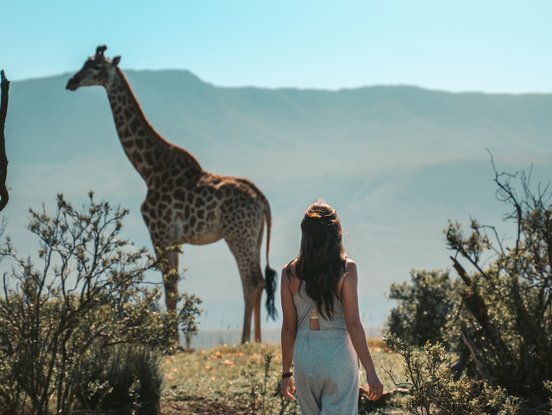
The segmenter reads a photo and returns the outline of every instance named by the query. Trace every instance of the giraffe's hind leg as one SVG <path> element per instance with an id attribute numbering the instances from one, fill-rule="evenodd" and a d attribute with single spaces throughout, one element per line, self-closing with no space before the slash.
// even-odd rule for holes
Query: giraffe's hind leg
<path id="1" fill-rule="evenodd" d="M 251 333 L 251 319 L 254 315 L 255 323 L 255 335 L 254 339 L 257 343 L 261 341 L 260 317 L 260 305 L 262 293 L 265 285 L 260 264 L 260 250 L 255 246 L 251 246 L 250 240 L 242 234 L 231 237 L 225 238 L 228 245 L 237 263 L 242 284 L 245 305 L 244 316 L 244 320 L 242 334 L 242 343 L 249 342 Z"/>
<path id="2" fill-rule="evenodd" d="M 255 342 L 261 342 L 261 327 L 260 320 L 261 314 L 260 310 L 261 308 L 260 304 L 264 286 L 264 280 L 261 286 L 257 286 L 257 291 L 255 294 L 254 308 L 253 312 L 254 322 L 254 338 Z"/>

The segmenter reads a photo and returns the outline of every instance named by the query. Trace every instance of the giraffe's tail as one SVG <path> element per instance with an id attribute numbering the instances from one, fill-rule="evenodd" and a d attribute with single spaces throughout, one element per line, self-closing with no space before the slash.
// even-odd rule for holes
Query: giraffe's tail
<path id="1" fill-rule="evenodd" d="M 277 272 L 269 266 L 269 258 L 270 242 L 272 222 L 270 206 L 268 200 L 263 196 L 265 204 L 265 217 L 267 229 L 266 256 L 265 279 L 265 288 L 267 295 L 266 306 L 268 315 L 271 319 L 276 320 L 277 312 L 275 305 L 275 294 L 277 286 Z"/>
<path id="2" fill-rule="evenodd" d="M 274 299 L 277 285 L 276 276 L 277 275 L 275 270 L 271 268 L 267 265 L 265 268 L 265 275 L 266 287 L 265 287 L 267 294 L 266 306 L 268 315 L 272 320 L 276 320 L 277 312 Z"/>

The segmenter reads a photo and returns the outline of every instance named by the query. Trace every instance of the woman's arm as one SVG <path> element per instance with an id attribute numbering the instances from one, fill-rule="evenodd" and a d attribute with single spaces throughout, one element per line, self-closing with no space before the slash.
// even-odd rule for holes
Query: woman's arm
<path id="1" fill-rule="evenodd" d="M 282 271 L 280 287 L 281 287 L 281 302 L 283 313 L 283 320 L 281 332 L 282 358 L 282 373 L 290 373 L 293 356 L 293 351 L 297 330 L 297 315 L 291 291 L 289 286 L 290 280 L 287 275 L 285 266 Z M 283 395 L 289 399 L 295 400 L 294 396 L 295 390 L 294 381 L 292 377 L 282 378 L 281 389 Z"/>
<path id="2" fill-rule="evenodd" d="M 343 279 L 341 290 L 341 297 L 347 329 L 353 345 L 362 365 L 366 371 L 369 390 L 369 398 L 375 400 L 380 398 L 383 392 L 383 385 L 378 376 L 367 344 L 366 337 L 359 315 L 357 287 L 358 281 L 358 276 L 355 262 L 349 260 L 347 264 L 347 272 Z"/>

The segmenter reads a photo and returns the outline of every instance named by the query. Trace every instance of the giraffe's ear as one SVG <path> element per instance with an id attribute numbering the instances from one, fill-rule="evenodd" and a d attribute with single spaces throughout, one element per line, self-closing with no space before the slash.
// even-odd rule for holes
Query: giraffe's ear
<path id="1" fill-rule="evenodd" d="M 112 60 L 112 64 L 113 66 L 117 66 L 120 61 L 121 57 L 122 56 L 115 56 Z"/>

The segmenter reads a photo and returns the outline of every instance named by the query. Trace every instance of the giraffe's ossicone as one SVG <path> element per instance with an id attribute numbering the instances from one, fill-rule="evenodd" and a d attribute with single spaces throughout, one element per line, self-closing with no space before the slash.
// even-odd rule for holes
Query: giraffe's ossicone
<path id="1" fill-rule="evenodd" d="M 147 195 L 141 207 L 143 217 L 149 231 L 154 248 L 163 255 L 163 277 L 166 307 L 169 312 L 176 313 L 178 294 L 178 252 L 170 248 L 184 244 L 207 244 L 224 239 L 236 260 L 242 283 L 245 307 L 242 342 L 250 341 L 251 315 L 255 318 L 255 341 L 261 341 L 260 318 L 260 305 L 263 288 L 267 291 L 267 310 L 270 317 L 275 318 L 274 296 L 276 283 L 276 273 L 269 265 L 268 259 L 271 229 L 271 213 L 268 201 L 261 191 L 250 181 L 244 178 L 218 175 L 204 171 L 194 156 L 184 149 L 167 141 L 157 133 L 147 120 L 126 78 L 118 65 L 120 57 L 109 59 L 104 56 L 106 46 L 99 46 L 94 56 L 89 57 L 82 68 L 68 82 L 66 88 L 73 91 L 82 86 L 99 85 L 105 87 L 111 107 L 117 132 L 127 157 L 146 183 Z M 261 269 L 261 248 L 265 223 L 267 228 L 265 279 Z M 174 339 L 178 340 L 178 331 L 174 327 Z"/>

